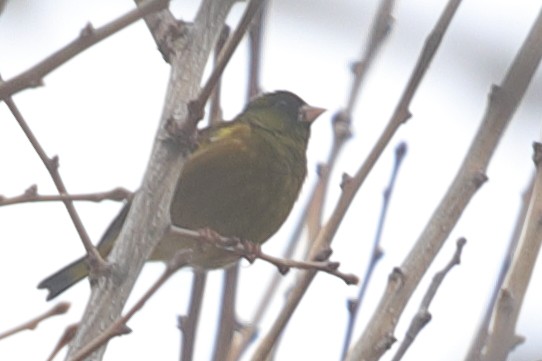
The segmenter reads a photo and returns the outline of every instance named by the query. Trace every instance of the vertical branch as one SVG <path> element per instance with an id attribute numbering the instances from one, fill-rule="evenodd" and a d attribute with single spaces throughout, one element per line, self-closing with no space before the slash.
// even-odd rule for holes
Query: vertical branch
<path id="1" fill-rule="evenodd" d="M 383 194 L 383 202 L 376 232 L 371 253 L 371 258 L 364 277 L 358 292 L 357 298 L 348 301 L 349 319 L 341 357 L 341 360 L 344 360 L 351 342 L 351 338 L 363 299 L 370 280 L 377 263 L 381 259 L 383 252 L 380 246 L 381 237 L 391 197 L 396 181 L 398 173 L 406 152 L 406 143 L 401 143 L 396 147 L 395 154 L 395 161 L 389 183 Z"/>
<path id="2" fill-rule="evenodd" d="M 214 89 L 211 97 L 210 108 L 209 125 L 216 125 L 223 121 L 223 116 L 221 106 L 221 79 L 218 80 Z M 230 33 L 230 29 L 228 25 L 225 25 L 222 30 L 216 44 L 215 49 L 215 54 L 214 61 L 216 66 L 218 61 L 219 55 L 226 42 L 228 38 Z"/>
<path id="3" fill-rule="evenodd" d="M 412 344 L 417 336 L 426 325 L 428 324 L 432 317 L 429 311 L 429 307 L 445 277 L 453 267 L 460 264 L 460 258 L 463 248 L 466 243 L 466 238 L 459 238 L 456 243 L 456 250 L 452 258 L 445 267 L 445 268 L 435 274 L 418 310 L 412 320 L 402 342 L 392 360 L 393 361 L 400 361 Z"/>
<path id="4" fill-rule="evenodd" d="M 178 326 L 181 331 L 182 350 L 180 356 L 180 361 L 189 361 L 193 360 L 194 347 L 196 338 L 199 319 L 207 277 L 207 273 L 203 271 L 193 270 L 193 278 L 190 303 L 187 316 L 180 316 L 178 319 Z"/>
<path id="5" fill-rule="evenodd" d="M 239 261 L 235 265 L 224 271 L 224 282 L 221 313 L 220 316 L 219 329 L 214 350 L 213 361 L 225 361 L 231 346 L 235 328 L 237 323 L 235 317 L 235 306 L 238 280 L 239 270 Z"/>
<path id="6" fill-rule="evenodd" d="M 492 314 L 496 304 L 498 295 L 507 274 L 514 255 L 521 235 L 522 225 L 526 217 L 534 185 L 534 181 L 535 177 L 533 176 L 530 181 L 527 189 L 523 192 L 521 209 L 517 217 L 514 230 L 509 242 L 508 248 L 503 261 L 489 301 L 480 324 L 474 336 L 465 361 L 482 361 L 483 351 L 486 346 Z"/>
<path id="7" fill-rule="evenodd" d="M 515 255 L 501 291 L 495 309 L 493 331 L 488 341 L 486 354 L 483 360 L 492 361 L 504 361 L 517 344 L 523 342 L 523 338 L 515 334 L 516 325 L 523 302 L 542 243 L 542 143 L 535 143 L 533 159 L 537 168 L 537 172 L 528 212 L 523 228 L 517 251 Z M 542 30 L 539 38 L 542 42 Z"/>
<path id="8" fill-rule="evenodd" d="M 268 8 L 268 2 L 266 1 L 255 15 L 254 19 L 249 29 L 249 61 L 249 75 L 248 94 L 247 98 L 250 99 L 257 95 L 261 92 L 260 81 L 260 74 L 262 54 L 263 37 L 265 16 Z"/>
<path id="9" fill-rule="evenodd" d="M 337 112 L 332 118 L 333 132 L 333 137 L 331 149 L 325 164 L 319 165 L 318 170 L 319 177 L 308 205 L 307 221 L 308 229 L 308 239 L 313 240 L 320 229 L 322 222 L 322 216 L 324 203 L 329 185 L 329 178 L 338 157 L 344 145 L 351 136 L 352 113 L 362 87 L 363 81 L 368 73 L 375 57 L 390 32 L 392 15 L 395 0 L 382 0 L 373 21 L 367 43 L 361 54 L 359 59 L 353 64 L 352 69 L 353 79 L 346 106 L 343 110 Z"/>

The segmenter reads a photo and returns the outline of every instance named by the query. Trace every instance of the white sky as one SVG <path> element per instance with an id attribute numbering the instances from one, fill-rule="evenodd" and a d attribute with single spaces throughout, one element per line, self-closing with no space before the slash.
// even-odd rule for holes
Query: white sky
<path id="1" fill-rule="evenodd" d="M 382 243 L 386 255 L 378 266 L 360 314 L 356 337 L 363 328 L 381 295 L 391 268 L 400 264 L 451 182 L 482 117 L 490 84 L 499 83 L 540 8 L 536 1 L 464 1 L 411 107 L 413 118 L 403 126 L 361 189 L 334 243 L 333 259 L 342 262 L 342 271 L 360 274 L 365 269 L 381 203 L 382 192 L 390 172 L 395 144 L 407 140 L 409 149 L 390 208 Z M 49 155 L 59 155 L 63 180 L 72 193 L 103 191 L 122 186 L 135 191 L 142 177 L 161 110 L 168 70 L 142 21 L 88 50 L 44 79 L 46 87 L 24 91 L 13 97 Z M 449 261 L 459 235 L 467 238 L 461 265 L 449 273 L 431 308 L 433 318 L 403 360 L 455 360 L 463 358 L 483 310 L 512 229 L 522 193 L 533 170 L 531 144 L 540 139 L 541 81 L 538 73 L 488 169 L 489 180 L 472 201 L 406 311 L 395 336 L 400 339 L 432 275 Z M 314 181 L 315 164 L 325 159 L 330 143 L 329 117 L 344 103 L 351 81 L 347 65 L 359 55 L 377 1 L 273 1 L 264 53 L 262 83 L 264 90 L 287 89 L 296 92 L 309 103 L 330 109 L 315 125 L 309 153 L 309 185 Z M 0 207 L 0 273 L 3 295 L 0 310 L 0 332 L 49 309 L 44 292 L 34 288 L 40 280 L 84 252 L 62 203 Z M 328 213 L 338 195 L 341 172 L 355 172 L 389 118 L 414 65 L 425 38 L 439 16 L 446 1 L 397 1 L 394 29 L 366 83 L 355 114 L 354 138 L 349 142 L 336 169 Z M 133 8 L 129 1 L 11 0 L 0 17 L 0 74 L 7 80 L 73 39 L 88 21 L 97 27 Z M 303 359 L 338 360 L 346 322 L 345 301 L 358 291 L 325 274 L 319 275 L 294 316 L 282 340 L 277 359 L 284 360 L 303 353 Z M 190 272 L 184 271 L 175 276 L 129 324 L 134 333 L 110 342 L 105 359 L 178 359 L 180 335 L 176 327 L 176 316 L 185 312 L 190 286 Z M 55 193 L 50 177 L 4 105 L 0 105 L 0 194 L 13 197 L 35 183 L 42 194 Z M 58 298 L 73 303 L 69 314 L 46 321 L 35 330 L 0 341 L 0 360 L 41 360 L 46 358 L 66 325 L 79 320 L 90 290 L 84 281 Z M 528 339 L 512 356 L 512 360 L 541 359 L 542 291 L 542 275 L 538 266 L 519 321 L 519 332 Z M 245 101 L 246 57 L 243 46 L 224 75 L 223 108 L 227 120 L 240 112 Z M 266 279 L 276 271 L 270 265 L 259 263 L 243 267 L 239 298 L 239 320 L 249 321 Z M 209 282 L 196 360 L 209 360 L 221 274 L 213 271 Z M 76 204 L 91 238 L 97 240 L 120 206 L 113 202 Z M 160 263 L 146 266 L 133 294 L 132 302 L 156 279 L 164 267 Z M 294 218 L 263 248 L 270 253 L 279 255 Z M 174 13 L 184 20 L 191 20 L 198 1 L 173 1 Z M 264 331 L 282 303 L 280 294 L 263 327 Z M 294 271 L 284 281 L 283 292 L 293 283 Z M 238 19 L 242 6 L 237 4 L 231 21 Z M 383 359 L 390 360 L 397 345 Z"/>

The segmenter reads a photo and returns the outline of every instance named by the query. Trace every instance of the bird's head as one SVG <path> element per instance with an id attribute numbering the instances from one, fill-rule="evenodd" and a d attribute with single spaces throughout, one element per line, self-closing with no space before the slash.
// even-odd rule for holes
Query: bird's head
<path id="1" fill-rule="evenodd" d="M 325 111 L 325 109 L 311 106 L 296 95 L 287 91 L 276 91 L 276 92 L 264 94 L 254 99 L 247 105 L 243 114 L 247 115 L 246 119 L 252 124 L 274 133 L 279 134 L 283 133 L 291 135 L 297 134 L 308 140 L 310 132 L 310 125 L 315 119 Z"/>

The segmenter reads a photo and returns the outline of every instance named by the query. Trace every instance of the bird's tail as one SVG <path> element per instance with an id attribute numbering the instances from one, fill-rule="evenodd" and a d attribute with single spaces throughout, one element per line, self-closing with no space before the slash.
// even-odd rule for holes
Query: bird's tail
<path id="1" fill-rule="evenodd" d="M 49 293 L 46 298 L 48 301 L 57 296 L 65 290 L 89 275 L 89 270 L 86 261 L 86 257 L 82 257 L 63 268 L 39 283 L 38 288 L 41 289 L 48 289 Z"/>
<path id="2" fill-rule="evenodd" d="M 88 276 L 89 272 L 87 264 L 86 257 L 82 257 L 61 269 L 52 275 L 48 277 L 39 283 L 38 289 L 48 289 L 47 301 L 52 299 L 84 278 Z M 102 257 L 107 257 L 113 246 L 119 234 L 130 208 L 131 202 L 127 202 L 108 228 L 97 246 L 98 251 Z"/>

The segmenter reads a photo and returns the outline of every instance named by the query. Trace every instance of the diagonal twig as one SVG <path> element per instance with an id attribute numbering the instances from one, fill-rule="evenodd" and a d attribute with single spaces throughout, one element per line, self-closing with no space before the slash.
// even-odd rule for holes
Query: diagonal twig
<path id="1" fill-rule="evenodd" d="M 169 0 L 148 0 L 144 4 L 107 24 L 99 28 L 95 28 L 89 23 L 81 31 L 80 36 L 64 47 L 58 50 L 34 66 L 9 80 L 4 82 L 0 82 L 0 99 L 4 100 L 12 95 L 25 89 L 43 85 L 43 78 L 50 73 L 85 50 L 106 38 L 121 30 L 147 15 L 164 8 L 169 4 Z"/>
<path id="2" fill-rule="evenodd" d="M 431 319 L 432 316 L 428 310 L 431 303 L 445 277 L 453 267 L 460 264 L 461 251 L 466 243 L 466 238 L 459 238 L 456 243 L 456 250 L 452 258 L 445 267 L 445 268 L 435 274 L 429 287 L 424 297 L 416 314 L 412 320 L 407 331 L 404 339 L 392 360 L 393 361 L 400 361 L 408 349 L 412 344 L 419 333 L 427 324 Z"/>
<path id="3" fill-rule="evenodd" d="M 70 304 L 65 302 L 61 302 L 52 307 L 51 309 L 29 321 L 10 330 L 0 333 L 0 340 L 11 336 L 22 331 L 27 330 L 33 330 L 43 321 L 51 317 L 59 315 L 64 314 L 69 310 Z"/>
<path id="4" fill-rule="evenodd" d="M 60 195 L 64 195 L 68 194 L 67 190 L 65 186 L 58 170 L 59 163 L 57 155 L 51 158 L 47 155 L 11 97 L 3 99 L 11 112 L 45 166 L 49 173 Z M 62 199 L 63 202 L 81 239 L 88 256 L 88 262 L 92 272 L 106 267 L 107 263 L 101 256 L 92 243 L 74 206 L 70 199 Z"/>

